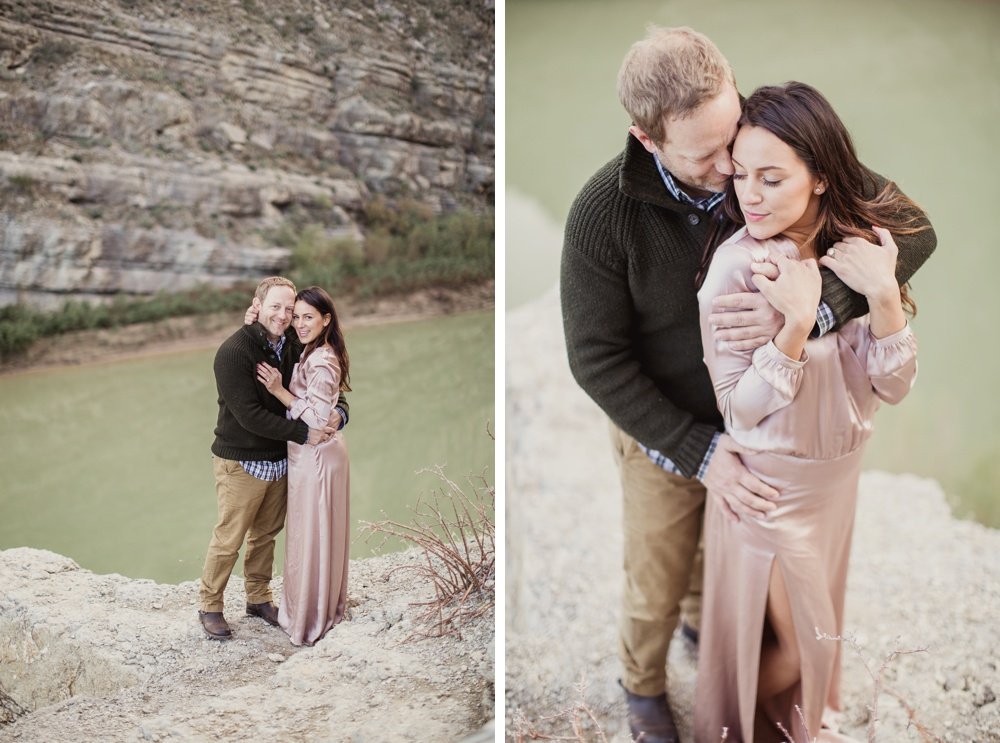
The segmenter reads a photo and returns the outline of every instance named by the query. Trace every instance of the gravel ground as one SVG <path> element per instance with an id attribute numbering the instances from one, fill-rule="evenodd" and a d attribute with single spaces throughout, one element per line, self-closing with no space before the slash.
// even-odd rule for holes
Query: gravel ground
<path id="1" fill-rule="evenodd" d="M 614 742 L 629 741 L 622 694 L 617 685 L 616 627 L 621 575 L 620 495 L 604 416 L 575 384 L 566 365 L 556 291 L 507 314 L 506 610 L 506 731 L 508 739 L 528 738 L 527 731 L 598 741 L 601 732 Z M 882 742 L 930 740 L 982 742 L 1000 741 L 1000 572 L 1000 531 L 952 518 L 938 483 L 907 475 L 865 472 L 862 479 L 847 598 L 846 630 L 856 645 L 844 651 L 842 731 L 861 740 L 868 740 L 876 687 L 864 664 L 882 677 L 882 687 L 898 693 L 929 733 L 924 739 L 900 702 L 885 690 L 879 695 L 873 739 Z M 668 659 L 669 689 L 684 740 L 689 742 L 696 661 L 695 649 L 677 636 Z M 890 652 L 920 650 L 883 663 Z"/>
<path id="2" fill-rule="evenodd" d="M 242 580 L 232 579 L 226 593 L 227 616 L 236 635 L 232 641 L 207 640 L 197 620 L 197 582 L 168 585 L 81 570 L 71 559 L 40 550 L 17 547 L 0 554 L 0 741 L 240 741 L 252 736 L 284 741 L 458 741 L 490 724 L 494 705 L 494 619 L 492 611 L 462 630 L 461 636 L 406 642 L 415 629 L 413 601 L 425 601 L 434 594 L 427 583 L 398 568 L 423 562 L 422 552 L 415 550 L 352 562 L 349 583 L 351 615 L 312 648 L 294 648 L 281 630 L 244 615 Z M 280 579 L 271 584 L 280 596 Z"/>

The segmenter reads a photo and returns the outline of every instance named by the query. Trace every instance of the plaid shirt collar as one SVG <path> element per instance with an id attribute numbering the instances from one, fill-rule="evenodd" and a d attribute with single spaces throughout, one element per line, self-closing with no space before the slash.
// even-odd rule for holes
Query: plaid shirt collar
<path id="1" fill-rule="evenodd" d="M 662 165 L 657 154 L 653 152 L 653 157 L 658 171 L 669 193 L 678 201 L 706 212 L 710 211 L 723 201 L 725 196 L 724 192 L 715 193 L 703 199 L 694 199 L 681 189 L 674 178 Z"/>
<path id="2" fill-rule="evenodd" d="M 268 339 L 268 344 L 274 351 L 280 361 L 282 353 L 286 339 L 285 334 L 281 335 L 276 343 L 272 342 Z"/>

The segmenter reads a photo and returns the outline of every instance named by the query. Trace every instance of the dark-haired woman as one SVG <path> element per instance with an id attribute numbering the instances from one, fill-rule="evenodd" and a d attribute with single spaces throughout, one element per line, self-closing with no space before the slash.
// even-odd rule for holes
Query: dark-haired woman
<path id="1" fill-rule="evenodd" d="M 889 183 L 871 200 L 861 195 L 876 192 L 873 176 L 860 165 L 845 127 L 821 93 L 799 82 L 757 89 L 746 102 L 732 152 L 735 173 L 725 201 L 732 234 L 714 253 L 699 293 L 704 353 L 728 434 L 749 452 L 742 459 L 751 472 L 780 491 L 777 508 L 761 519 L 732 517 L 717 498 L 709 497 L 706 516 L 705 587 L 695 709 L 696 742 L 718 743 L 723 727 L 728 728 L 727 741 L 785 741 L 782 727 L 796 740 L 845 741 L 824 712 L 839 709 L 840 643 L 817 636 L 842 634 L 846 576 L 862 455 L 879 402 L 897 403 L 908 393 L 916 374 L 916 341 L 902 309 L 914 306 L 896 280 L 896 249 L 892 234 L 919 234 L 925 227 L 914 204 Z M 709 318 L 713 297 L 733 292 L 759 290 L 784 317 L 784 325 L 772 342 L 744 353 L 713 341 Z M 870 313 L 816 339 L 811 336 L 821 289 L 820 264 L 867 299 Z M 772 265 L 771 276 L 754 275 L 752 264 Z"/>
<path id="2" fill-rule="evenodd" d="M 288 493 L 283 593 L 277 620 L 294 645 L 312 645 L 342 619 L 346 608 L 349 549 L 349 464 L 347 448 L 342 431 L 317 446 L 288 444 Z M 336 406 L 341 391 L 349 391 L 349 359 L 334 305 L 329 295 L 320 287 L 310 287 L 297 293 L 293 316 L 293 325 L 304 348 L 287 390 L 282 387 L 280 374 L 266 364 L 258 365 L 258 380 L 286 406 L 288 418 L 304 420 L 311 428 L 322 428 Z"/>

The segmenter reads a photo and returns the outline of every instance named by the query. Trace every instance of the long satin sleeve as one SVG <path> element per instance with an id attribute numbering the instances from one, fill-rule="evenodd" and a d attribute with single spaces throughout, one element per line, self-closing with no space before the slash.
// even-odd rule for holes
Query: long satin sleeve
<path id="1" fill-rule="evenodd" d="M 298 396 L 288 412 L 289 418 L 303 420 L 311 428 L 320 429 L 324 428 L 339 397 L 339 368 L 333 355 L 324 351 L 316 350 L 302 363 L 306 389 L 303 395 Z"/>
<path id="2" fill-rule="evenodd" d="M 737 244 L 726 243 L 718 249 L 709 268 L 705 281 L 698 294 L 704 359 L 712 380 L 717 400 L 728 429 L 735 431 L 748 431 L 772 413 L 790 404 L 798 392 L 802 381 L 802 371 L 809 358 L 806 353 L 799 361 L 787 357 L 771 342 L 752 351 L 735 351 L 726 343 L 715 343 L 708 319 L 713 298 L 733 292 L 757 291 L 749 282 L 751 254 L 750 250 Z"/>
<path id="3" fill-rule="evenodd" d="M 913 387 L 917 374 L 917 339 L 909 323 L 900 331 L 880 339 L 872 336 L 867 322 L 862 319 L 849 321 L 843 328 L 842 333 L 846 336 L 855 353 L 861 361 L 875 393 L 881 400 L 894 405 L 901 401 Z"/>

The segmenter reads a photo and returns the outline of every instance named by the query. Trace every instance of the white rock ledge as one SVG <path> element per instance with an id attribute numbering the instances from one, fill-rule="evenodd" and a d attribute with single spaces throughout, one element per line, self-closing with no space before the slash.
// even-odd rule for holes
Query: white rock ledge
<path id="1" fill-rule="evenodd" d="M 418 550 L 352 561 L 349 588 L 353 614 L 312 648 L 294 648 L 281 630 L 244 615 L 245 596 L 240 579 L 234 577 L 226 594 L 226 613 L 236 637 L 228 642 L 207 640 L 197 619 L 197 582 L 168 585 L 87 571 L 66 557 L 34 548 L 0 550 L 0 741 L 243 740 L 250 734 L 278 740 L 369 741 L 458 740 L 480 729 L 493 716 L 494 632 L 492 612 L 456 637 L 404 642 L 415 628 L 410 603 L 427 600 L 434 592 L 405 571 L 387 577 L 391 569 L 423 560 Z"/>

